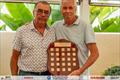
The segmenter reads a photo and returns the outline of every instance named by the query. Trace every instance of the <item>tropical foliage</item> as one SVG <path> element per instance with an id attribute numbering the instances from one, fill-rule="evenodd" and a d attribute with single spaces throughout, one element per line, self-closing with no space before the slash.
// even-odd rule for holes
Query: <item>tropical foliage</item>
<path id="1" fill-rule="evenodd" d="M 4 23 L 1 27 L 0 25 L 0 28 L 5 29 L 5 25 L 6 26 L 10 26 L 8 27 L 10 28 L 14 31 L 19 27 L 26 23 L 26 22 L 30 22 L 33 18 L 32 14 L 28 8 L 23 4 L 25 3 L 15 3 L 17 4 L 13 3 L 15 4 L 11 3 L 7 3 L 3 4 L 5 5 L 9 13 L 10 14 L 3 13 L 0 11 L 1 12 L 0 15 L 0 20 L 2 20 L 5 24 Z M 2 28 L 3 26 L 4 28 Z"/>
<path id="2" fill-rule="evenodd" d="M 34 4 L 30 4 L 18 3 L 0 3 L 0 10 L 1 10 L 5 7 L 9 13 L 10 14 L 5 13 L 4 11 L 0 11 L 0 22 L 4 22 L 2 23 L 4 24 L 0 25 L 0 30 L 6 30 L 7 25 L 11 30 L 15 31 L 18 27 L 19 27 L 23 25 L 28 22 L 32 21 L 33 19 L 32 10 L 33 12 Z M 91 6 L 90 9 L 90 19 L 91 23 L 94 28 L 95 32 L 120 32 L 120 14 L 119 16 L 120 9 L 116 7 L 101 7 Z M 60 6 L 58 5 L 53 5 L 52 3 L 51 8 L 52 6 L 52 12 L 50 17 L 48 21 L 48 25 L 52 25 L 55 21 L 63 19 L 63 18 L 60 11 Z"/>
<path id="3" fill-rule="evenodd" d="M 60 11 L 60 6 L 58 5 L 51 5 L 52 9 L 52 11 L 50 17 L 48 21 L 48 25 L 51 25 L 55 22 L 59 20 L 63 19 L 63 17 Z"/>
<path id="4" fill-rule="evenodd" d="M 94 27 L 93 25 L 95 31 L 98 32 L 120 32 L 120 16 L 119 11 L 120 13 L 120 8 L 114 7 L 99 7 L 93 6 L 91 7 L 90 8 L 90 15 L 91 13 L 90 17 L 91 21 L 90 19 L 92 25 L 96 24 Z M 99 23 L 97 24 L 95 23 Z"/>
<path id="5" fill-rule="evenodd" d="M 9 13 L 10 14 L 2 13 L 4 12 L 0 11 L 0 19 L 3 23 L 4 21 L 4 24 L 0 26 L 0 30 L 6 30 L 7 25 L 11 30 L 15 31 L 18 27 L 19 27 L 23 25 L 28 22 L 32 21 L 33 19 L 32 10 L 33 12 L 34 4 L 30 4 L 18 3 L 4 3 L 0 5 L 1 8 L 4 8 L 1 6 L 5 6 L 7 9 Z M 62 19 L 63 19 L 63 18 L 60 12 L 60 6 L 58 5 L 51 5 L 52 9 L 52 12 L 48 21 L 48 25 L 52 25 L 55 21 Z"/>

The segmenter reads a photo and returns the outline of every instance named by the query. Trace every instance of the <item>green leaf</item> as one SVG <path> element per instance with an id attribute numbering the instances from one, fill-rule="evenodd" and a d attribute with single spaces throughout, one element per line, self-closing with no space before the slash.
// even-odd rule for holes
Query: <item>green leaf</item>
<path id="1" fill-rule="evenodd" d="M 96 32 L 100 32 L 101 30 L 100 31 L 99 27 L 94 27 L 94 31 Z"/>
<path id="2" fill-rule="evenodd" d="M 7 14 L 5 14 L 1 13 L 1 17 L 0 17 L 3 22 L 7 25 L 13 30 L 16 30 L 20 25 L 21 27 L 21 20 L 17 20 L 13 18 Z"/>
<path id="3" fill-rule="evenodd" d="M 107 18 L 108 16 L 116 10 L 116 8 L 108 7 L 104 7 L 101 11 L 99 15 L 98 14 L 99 22 L 100 22 Z"/>
<path id="4" fill-rule="evenodd" d="M 115 19 L 111 18 L 113 19 L 104 20 L 106 21 L 101 22 L 100 27 L 101 25 L 101 30 L 104 30 L 105 29 L 113 23 Z"/>
<path id="5" fill-rule="evenodd" d="M 6 25 L 4 24 L 0 26 L 0 31 L 6 31 Z"/>
<path id="6" fill-rule="evenodd" d="M 30 22 L 33 18 L 32 14 L 31 13 L 27 7 L 26 7 L 24 3 L 5 3 L 6 7 L 8 10 L 10 14 L 11 15 L 1 13 L 0 16 L 1 20 L 13 30 L 15 30 L 19 27 L 23 25 L 27 22 Z"/>
<path id="7" fill-rule="evenodd" d="M 114 18 L 113 18 L 106 20 L 105 21 L 100 23 L 100 25 L 94 28 L 95 32 L 99 32 L 97 31 L 104 32 L 120 32 L 120 17 L 116 17 Z"/>
<path id="8" fill-rule="evenodd" d="M 120 32 L 120 17 L 117 17 L 119 18 L 115 18 L 117 19 L 113 21 L 113 23 L 104 30 L 102 31 L 107 32 L 105 31 L 112 32 Z"/>
<path id="9" fill-rule="evenodd" d="M 6 6 L 11 15 L 14 19 L 19 20 L 19 18 L 22 22 L 23 23 L 30 22 L 33 18 L 32 14 L 31 13 L 27 7 L 22 3 L 6 3 Z"/>
<path id="10" fill-rule="evenodd" d="M 100 12 L 103 8 L 99 7 L 91 6 L 90 8 L 90 12 L 91 16 L 90 14 L 90 20 L 91 24 L 92 24 L 99 14 Z"/>

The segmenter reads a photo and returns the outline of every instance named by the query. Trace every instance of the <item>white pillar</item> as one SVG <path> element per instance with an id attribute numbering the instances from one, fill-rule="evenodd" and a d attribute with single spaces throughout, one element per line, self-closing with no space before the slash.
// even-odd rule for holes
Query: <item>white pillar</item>
<path id="1" fill-rule="evenodd" d="M 89 7 L 89 0 L 82 0 L 80 7 L 80 18 L 85 22 L 88 24 L 90 24 L 89 14 L 90 16 Z"/>

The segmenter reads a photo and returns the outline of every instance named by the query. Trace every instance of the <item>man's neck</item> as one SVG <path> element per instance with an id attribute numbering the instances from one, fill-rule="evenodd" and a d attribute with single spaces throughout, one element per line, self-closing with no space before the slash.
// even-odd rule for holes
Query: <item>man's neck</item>
<path id="1" fill-rule="evenodd" d="M 36 30 L 37 28 L 37 31 L 41 33 L 43 35 L 44 32 L 46 27 L 46 24 L 38 24 L 38 23 L 34 21 L 34 26 Z"/>

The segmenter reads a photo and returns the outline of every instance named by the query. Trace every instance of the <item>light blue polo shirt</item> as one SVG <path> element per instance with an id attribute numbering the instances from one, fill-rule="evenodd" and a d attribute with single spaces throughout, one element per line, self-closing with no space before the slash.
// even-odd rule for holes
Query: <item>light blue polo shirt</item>
<path id="1" fill-rule="evenodd" d="M 87 24 L 81 20 L 79 19 L 81 18 L 77 18 L 77 20 L 72 24 L 74 25 L 68 26 L 64 23 L 64 20 L 58 21 L 53 25 L 53 27 L 55 30 L 56 35 L 57 39 L 65 39 L 73 42 L 77 45 L 78 49 L 78 56 L 80 67 L 83 66 L 83 65 L 86 61 L 88 58 L 88 49 L 86 45 L 86 44 L 91 43 L 96 43 L 95 39 L 95 35 L 93 30 L 91 26 L 87 26 Z"/>

